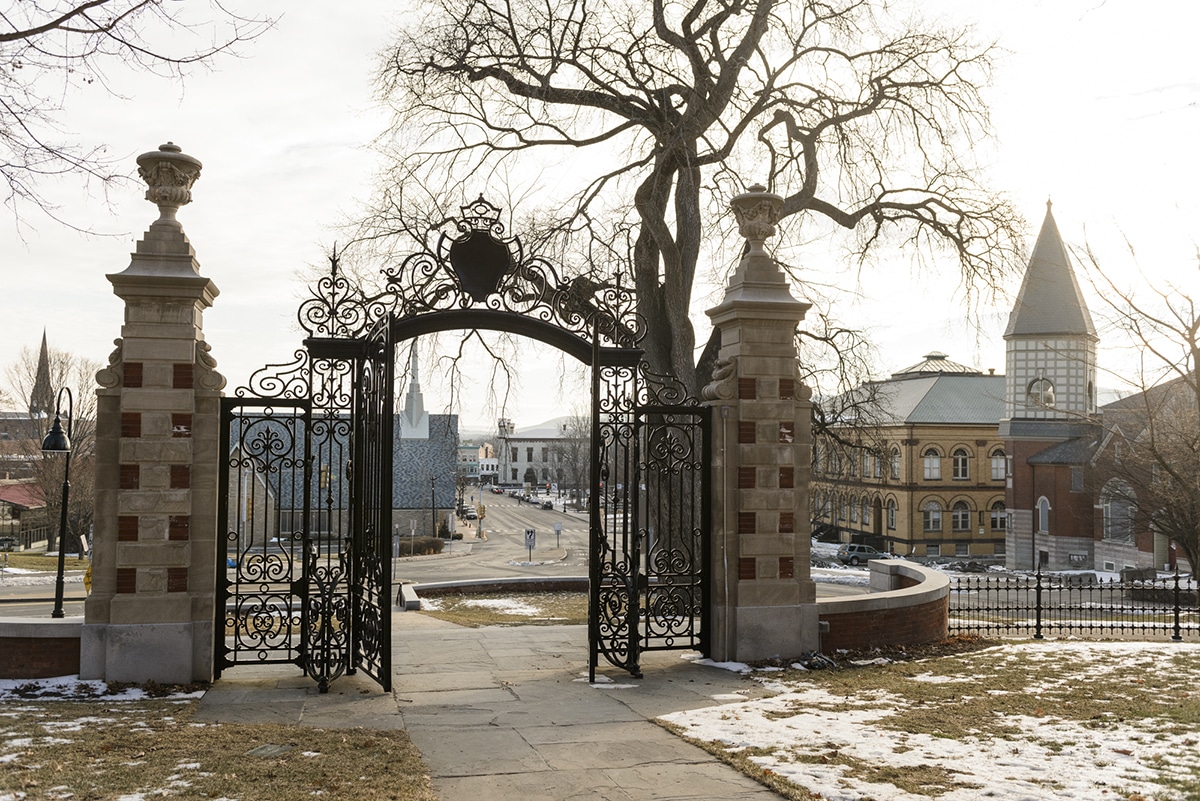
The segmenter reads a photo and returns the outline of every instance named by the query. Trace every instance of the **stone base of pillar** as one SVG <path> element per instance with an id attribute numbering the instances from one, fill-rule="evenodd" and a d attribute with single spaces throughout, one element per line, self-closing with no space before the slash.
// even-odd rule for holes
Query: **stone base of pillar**
<path id="1" fill-rule="evenodd" d="M 116 624 L 86 624 L 82 627 L 80 649 L 80 678 L 115 682 L 177 684 L 213 681 L 212 655 L 213 631 L 211 622 L 193 622 L 188 623 Z"/>
<path id="2" fill-rule="evenodd" d="M 778 657 L 789 658 L 820 650 L 819 633 L 819 613 L 816 604 L 801 604 L 790 606 L 737 607 L 719 610 L 711 639 L 710 657 L 716 661 L 754 662 Z"/>

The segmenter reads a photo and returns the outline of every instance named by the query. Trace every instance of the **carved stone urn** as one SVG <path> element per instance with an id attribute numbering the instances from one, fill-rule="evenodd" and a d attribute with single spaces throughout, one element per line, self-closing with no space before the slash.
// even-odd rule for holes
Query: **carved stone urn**
<path id="1" fill-rule="evenodd" d="M 154 151 L 137 156 L 139 175 L 148 186 L 145 198 L 159 207 L 160 216 L 156 223 L 168 222 L 178 225 L 176 214 L 180 207 L 191 202 L 191 188 L 199 176 L 202 166 L 199 160 L 183 153 L 180 147 L 172 142 L 167 142 Z"/>

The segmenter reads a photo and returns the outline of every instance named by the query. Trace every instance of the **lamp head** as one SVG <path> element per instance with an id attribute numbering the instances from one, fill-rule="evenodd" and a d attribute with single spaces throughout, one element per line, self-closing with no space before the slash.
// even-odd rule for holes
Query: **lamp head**
<path id="1" fill-rule="evenodd" d="M 41 450 L 45 453 L 69 453 L 71 450 L 71 443 L 67 434 L 63 429 L 60 415 L 56 414 L 51 430 L 46 435 L 42 443 Z"/>

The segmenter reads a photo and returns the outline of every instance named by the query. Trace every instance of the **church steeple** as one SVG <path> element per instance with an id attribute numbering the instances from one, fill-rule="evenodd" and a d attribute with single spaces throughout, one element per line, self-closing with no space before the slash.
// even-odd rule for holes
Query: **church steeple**
<path id="1" fill-rule="evenodd" d="M 422 393 L 419 382 L 419 369 L 417 348 L 415 342 L 411 350 L 410 368 L 410 382 L 400 423 L 401 438 L 408 439 L 427 439 L 429 435 L 429 416 L 424 406 Z"/>
<path id="2" fill-rule="evenodd" d="M 51 384 L 47 336 L 44 328 L 34 382 L 29 399 L 29 413 L 33 419 L 48 418 L 54 411 L 54 391 Z"/>
<path id="3" fill-rule="evenodd" d="M 1067 250 L 1063 243 L 1048 200 L 1046 214 L 1029 262 L 1015 305 L 1011 313 L 1004 338 L 1023 336 L 1082 336 L 1096 338 L 1096 331 L 1071 266 Z"/>
<path id="4" fill-rule="evenodd" d="M 1006 418 L 1001 423 L 1001 435 L 1051 441 L 1073 438 L 1096 410 L 1096 331 L 1048 202 L 1046 213 L 1005 332 L 1006 350 Z"/>

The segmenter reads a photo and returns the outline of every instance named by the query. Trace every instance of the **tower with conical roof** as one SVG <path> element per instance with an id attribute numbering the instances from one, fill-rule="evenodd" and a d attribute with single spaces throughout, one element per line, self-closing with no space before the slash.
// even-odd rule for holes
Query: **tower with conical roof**
<path id="1" fill-rule="evenodd" d="M 1006 502 L 1011 523 L 1008 539 L 1008 564 L 1015 568 L 1032 568 L 1039 560 L 1044 567 L 1061 568 L 1078 565 L 1084 556 L 1090 563 L 1092 532 L 1090 499 L 1082 491 L 1080 469 L 1085 448 L 1080 447 L 1094 429 L 1096 409 L 1096 352 L 1099 339 L 1048 202 L 1046 213 L 1005 332 L 1006 350 L 1005 416 L 1000 422 L 1000 436 L 1004 439 L 1010 462 Z"/>
<path id="2" fill-rule="evenodd" d="M 29 399 L 29 412 L 32 419 L 37 420 L 47 418 L 54 412 L 55 401 L 53 388 L 51 384 L 47 336 L 44 328 L 34 382 Z"/>

